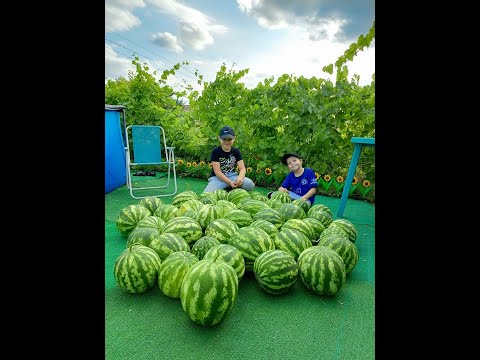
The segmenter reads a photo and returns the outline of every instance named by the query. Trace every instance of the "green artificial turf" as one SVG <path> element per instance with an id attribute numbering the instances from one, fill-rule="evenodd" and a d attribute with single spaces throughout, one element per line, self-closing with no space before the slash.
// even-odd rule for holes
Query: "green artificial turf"
<path id="1" fill-rule="evenodd" d="M 351 199 L 347 201 L 344 217 L 356 226 L 359 235 L 355 243 L 359 251 L 360 257 L 358 264 L 347 277 L 347 281 L 336 295 L 331 297 L 317 295 L 307 290 L 299 279 L 288 293 L 276 296 L 264 292 L 257 284 L 253 273 L 246 273 L 239 284 L 239 293 L 231 313 L 218 326 L 206 327 L 193 323 L 183 311 L 180 300 L 166 297 L 157 286 L 146 293 L 134 295 L 127 293 L 118 287 L 113 276 L 113 266 L 117 257 L 125 248 L 126 240 L 116 229 L 115 220 L 122 207 L 141 201 L 131 197 L 125 185 L 105 195 L 105 359 L 270 359 L 347 359 L 358 360 L 375 358 L 375 206 L 367 202 Z M 178 192 L 190 189 L 200 194 L 206 185 L 206 180 L 188 178 L 178 178 Z M 335 220 L 340 198 L 317 196 L 316 203 L 326 204 L 332 211 Z M 171 203 L 173 196 L 160 198 L 166 203 Z M 153 179 L 143 179 L 134 177 L 133 181 L 156 181 Z M 254 189 L 266 194 L 270 189 L 258 188 Z"/>

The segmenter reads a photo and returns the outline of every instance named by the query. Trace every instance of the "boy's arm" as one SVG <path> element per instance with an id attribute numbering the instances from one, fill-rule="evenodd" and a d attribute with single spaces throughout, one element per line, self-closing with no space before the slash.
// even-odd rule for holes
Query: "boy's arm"
<path id="1" fill-rule="evenodd" d="M 300 198 L 305 201 L 311 197 L 316 194 L 317 188 L 315 187 L 311 188 L 310 188 L 308 192 L 304 195 Z"/>
<path id="2" fill-rule="evenodd" d="M 243 179 L 245 178 L 246 170 L 243 160 L 239 160 L 237 163 L 239 174 L 236 181 L 236 186 L 241 186 L 243 183 Z"/>

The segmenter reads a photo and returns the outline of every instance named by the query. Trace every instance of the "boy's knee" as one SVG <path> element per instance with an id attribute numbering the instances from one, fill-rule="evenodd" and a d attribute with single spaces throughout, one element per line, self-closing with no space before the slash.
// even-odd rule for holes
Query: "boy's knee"
<path id="1" fill-rule="evenodd" d="M 255 185 L 251 179 L 245 178 L 244 177 L 244 181 L 241 188 L 243 188 L 245 190 L 250 191 L 254 189 Z"/>

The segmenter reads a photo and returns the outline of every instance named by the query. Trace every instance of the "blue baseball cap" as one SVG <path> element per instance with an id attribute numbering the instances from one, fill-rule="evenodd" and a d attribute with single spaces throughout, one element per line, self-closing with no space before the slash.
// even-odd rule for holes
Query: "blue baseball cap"
<path id="1" fill-rule="evenodd" d="M 287 152 L 289 153 L 285 153 L 282 158 L 282 163 L 286 165 L 287 165 L 287 160 L 288 158 L 293 156 L 294 157 L 299 158 L 297 159 L 301 159 L 301 158 L 297 153 L 293 152 Z"/>
<path id="2" fill-rule="evenodd" d="M 235 133 L 233 129 L 232 128 L 228 126 L 223 126 L 225 127 L 222 127 L 219 133 L 219 137 L 222 139 L 226 138 L 227 137 L 235 137 Z"/>

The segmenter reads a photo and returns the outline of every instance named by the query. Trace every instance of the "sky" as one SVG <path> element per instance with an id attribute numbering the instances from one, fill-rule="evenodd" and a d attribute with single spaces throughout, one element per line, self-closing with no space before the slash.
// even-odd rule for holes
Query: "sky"
<path id="1" fill-rule="evenodd" d="M 190 84 L 196 89 L 201 90 L 194 75 L 196 70 L 208 82 L 213 81 L 223 63 L 231 71 L 250 70 L 240 81 L 248 88 L 252 89 L 265 79 L 273 77 L 275 82 L 283 74 L 309 78 L 314 77 L 334 80 L 334 76 L 323 72 L 321 67 L 334 63 L 361 34 L 366 35 L 375 21 L 375 0 L 160 0 L 105 0 L 105 80 L 128 76 L 128 71 L 134 69 L 132 63 L 133 56 L 137 56 L 159 75 L 165 70 L 173 69 L 174 64 L 188 61 L 188 66 L 182 65 L 173 78 L 169 77 L 168 83 L 178 91 Z M 370 84 L 372 75 L 375 71 L 375 40 L 369 47 L 358 53 L 352 62 L 348 62 L 349 78 L 354 74 L 360 75 L 360 85 Z"/>

